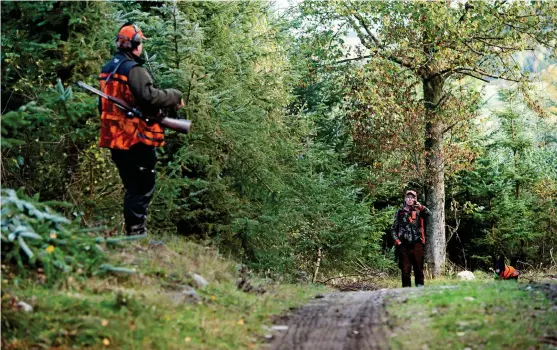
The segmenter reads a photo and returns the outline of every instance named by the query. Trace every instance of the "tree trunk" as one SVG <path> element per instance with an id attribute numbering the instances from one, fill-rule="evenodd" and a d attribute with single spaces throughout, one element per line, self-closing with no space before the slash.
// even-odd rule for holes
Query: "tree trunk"
<path id="1" fill-rule="evenodd" d="M 444 161 L 443 148 L 444 124 L 438 108 L 443 89 L 444 79 L 439 76 L 431 79 L 423 79 L 424 101 L 426 110 L 425 123 L 426 121 L 425 133 L 426 189 L 426 206 L 431 210 L 432 215 L 427 218 L 426 223 L 427 234 L 426 249 L 426 260 L 434 276 L 438 276 L 443 272 L 446 255 L 445 216 Z"/>

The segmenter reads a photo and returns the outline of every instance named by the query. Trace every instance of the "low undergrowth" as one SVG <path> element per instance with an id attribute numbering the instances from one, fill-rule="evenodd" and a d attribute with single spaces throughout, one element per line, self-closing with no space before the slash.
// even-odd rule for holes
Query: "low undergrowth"
<path id="1" fill-rule="evenodd" d="M 135 274 L 118 276 L 113 270 L 109 275 L 87 276 L 73 274 L 59 281 L 52 287 L 36 278 L 40 273 L 30 273 L 24 278 L 17 276 L 10 265 L 2 265 L 2 349 L 23 349 L 55 347 L 62 348 L 98 349 L 102 348 L 143 349 L 233 349 L 256 347 L 268 331 L 265 326 L 271 324 L 270 317 L 292 307 L 298 306 L 317 293 L 323 292 L 325 288 L 312 285 L 287 285 L 250 277 L 254 292 L 247 293 L 237 288 L 238 267 L 215 250 L 186 241 L 179 237 L 165 237 L 162 244 L 127 242 L 124 248 L 109 255 L 110 263 L 136 270 Z M 198 287 L 193 279 L 194 273 L 202 276 L 210 283 L 205 288 Z M 32 312 L 24 312 L 18 304 L 22 301 L 34 307 Z"/>

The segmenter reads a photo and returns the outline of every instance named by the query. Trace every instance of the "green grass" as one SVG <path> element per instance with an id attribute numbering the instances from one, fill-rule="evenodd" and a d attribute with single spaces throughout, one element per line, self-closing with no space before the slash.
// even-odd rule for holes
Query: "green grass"
<path id="1" fill-rule="evenodd" d="M 130 245 L 122 251 L 114 252 L 112 259 L 115 264 L 135 268 L 141 273 L 127 277 L 104 276 L 90 277 L 74 275 L 52 289 L 36 285 L 33 280 L 17 280 L 4 268 L 2 294 L 2 334 L 3 348 L 27 349 L 32 347 L 144 349 L 249 349 L 261 343 L 266 331 L 264 326 L 271 324 L 270 316 L 303 304 L 317 293 L 327 291 L 322 287 L 311 285 L 286 285 L 270 283 L 255 279 L 252 284 L 264 283 L 267 292 L 263 294 L 244 293 L 235 286 L 237 275 L 235 263 L 221 256 L 216 250 L 196 245 L 177 237 L 166 239 L 166 246 L 173 249 L 147 247 L 146 243 Z M 179 292 L 185 285 L 192 284 L 188 272 L 195 272 L 206 278 L 210 284 L 207 288 L 197 291 L 203 299 L 197 303 L 183 302 Z M 26 313 L 15 310 L 12 305 L 15 297 L 33 305 L 35 311 Z"/>
<path id="2" fill-rule="evenodd" d="M 450 285 L 446 288 L 439 284 L 421 289 L 409 289 L 407 295 L 400 300 L 389 305 L 387 310 L 395 320 L 394 332 L 391 344 L 393 349 L 521 349 L 538 348 L 545 345 L 540 342 L 542 336 L 556 336 L 557 314 L 555 307 L 550 302 L 541 288 L 511 281 L 481 281 L 463 282 Z"/>
<path id="3" fill-rule="evenodd" d="M 315 294 L 329 291 L 317 285 L 285 285 L 252 278 L 252 285 L 263 284 L 267 292 L 263 295 L 243 292 L 236 288 L 237 265 L 216 250 L 189 242 L 180 237 L 164 237 L 165 247 L 148 246 L 147 242 L 131 243 L 109 252 L 110 264 L 137 269 L 138 273 L 130 276 L 91 276 L 79 271 L 57 282 L 53 289 L 37 284 L 37 271 L 23 278 L 14 274 L 10 266 L 2 266 L 2 349 L 54 348 L 105 349 L 250 349 L 262 345 L 266 326 L 271 325 L 271 316 L 303 304 Z M 488 349 L 526 349 L 540 346 L 539 336 L 556 335 L 557 312 L 542 292 L 523 283 L 493 281 L 492 275 L 476 273 L 478 280 L 466 284 L 453 279 L 426 280 L 426 288 L 408 288 L 407 300 L 390 304 L 389 311 L 395 323 L 392 347 L 396 349 L 445 349 L 483 348 Z M 179 292 L 187 285 L 194 284 L 189 273 L 198 273 L 210 282 L 207 288 L 197 290 L 203 300 L 196 303 L 183 302 Z M 374 282 L 381 287 L 400 287 L 400 278 L 385 278 Z M 29 313 L 20 312 L 13 306 L 18 299 L 33 305 L 34 311 Z"/>

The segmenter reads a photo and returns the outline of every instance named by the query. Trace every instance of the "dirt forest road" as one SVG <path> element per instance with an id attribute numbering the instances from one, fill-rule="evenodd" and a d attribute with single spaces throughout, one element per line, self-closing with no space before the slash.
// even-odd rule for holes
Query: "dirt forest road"
<path id="1" fill-rule="evenodd" d="M 320 298 L 314 299 L 304 306 L 297 310 L 295 314 L 286 321 L 284 325 L 275 327 L 274 337 L 269 349 L 278 350 L 311 350 L 318 349 L 323 350 L 358 349 L 362 350 L 373 349 L 388 349 L 388 338 L 392 331 L 386 308 L 387 301 L 402 296 L 403 291 L 407 293 L 409 289 L 386 289 L 375 291 L 349 292 L 328 294 Z"/>

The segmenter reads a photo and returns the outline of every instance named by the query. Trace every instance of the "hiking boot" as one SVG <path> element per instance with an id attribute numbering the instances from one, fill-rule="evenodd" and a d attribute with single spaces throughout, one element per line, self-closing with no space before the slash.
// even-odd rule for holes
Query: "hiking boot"
<path id="1" fill-rule="evenodd" d="M 126 235 L 128 236 L 132 236 L 143 235 L 148 233 L 146 228 L 144 225 L 140 224 L 139 225 L 135 225 L 127 227 L 126 228 Z"/>

